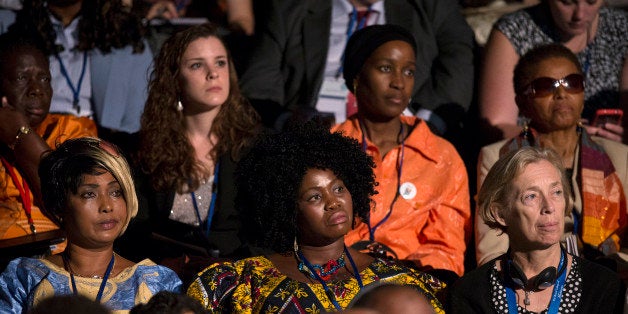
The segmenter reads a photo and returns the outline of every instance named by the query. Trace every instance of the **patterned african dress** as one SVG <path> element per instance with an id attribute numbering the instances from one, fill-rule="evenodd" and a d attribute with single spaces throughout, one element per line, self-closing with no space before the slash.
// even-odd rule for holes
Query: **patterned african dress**
<path id="1" fill-rule="evenodd" d="M 6 269 L 0 276 L 0 313 L 25 313 L 43 299 L 56 295 L 69 295 L 73 294 L 70 275 L 66 270 L 44 259 L 18 258 L 10 262 Z M 175 292 L 182 292 L 182 283 L 176 274 L 168 268 L 155 264 L 147 259 L 125 269 L 115 276 L 109 278 L 103 291 L 101 303 L 115 313 L 126 313 L 137 304 L 147 302 L 156 293 L 163 290 Z M 91 299 L 95 300 L 103 279 L 74 276 L 78 293 Z"/>
<path id="2" fill-rule="evenodd" d="M 337 310 L 326 294 L 323 285 L 318 283 L 305 283 L 289 278 L 281 273 L 268 258 L 260 256 L 234 262 L 218 263 L 206 268 L 195 280 L 188 289 L 187 294 L 200 301 L 203 306 L 213 313 L 317 313 L 332 312 Z M 359 274 L 364 286 L 380 281 L 413 286 L 425 296 L 434 308 L 436 313 L 444 313 L 442 305 L 436 297 L 437 293 L 442 291 L 445 285 L 430 275 L 397 264 L 393 262 L 380 259 L 376 259 Z M 357 280 L 353 276 L 339 281 L 328 281 L 327 285 L 332 292 L 338 304 L 345 309 L 360 290 Z"/>

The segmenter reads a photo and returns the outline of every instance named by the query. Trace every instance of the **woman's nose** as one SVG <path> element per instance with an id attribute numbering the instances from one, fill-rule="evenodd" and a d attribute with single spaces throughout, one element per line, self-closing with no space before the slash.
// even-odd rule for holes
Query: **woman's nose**
<path id="1" fill-rule="evenodd" d="M 397 89 L 403 89 L 405 84 L 405 83 L 403 79 L 403 74 L 400 72 L 402 71 L 397 71 L 392 75 L 392 79 L 390 85 L 390 86 Z"/>
<path id="2" fill-rule="evenodd" d="M 325 209 L 326 211 L 333 210 L 338 208 L 340 203 L 337 197 L 333 196 L 331 197 L 329 197 L 327 202 L 326 203 Z"/>
<path id="3" fill-rule="evenodd" d="M 104 198 L 101 203 L 100 206 L 99 211 L 103 213 L 108 213 L 113 211 L 112 202 L 108 198 Z"/>
<path id="4" fill-rule="evenodd" d="M 207 78 L 211 80 L 211 79 L 215 79 L 218 78 L 218 73 L 215 69 L 211 68 L 210 68 L 207 74 Z"/>
<path id="5" fill-rule="evenodd" d="M 547 197 L 543 196 L 541 196 L 542 200 L 542 211 L 545 213 L 552 213 L 555 211 L 556 205 L 553 200 Z"/>

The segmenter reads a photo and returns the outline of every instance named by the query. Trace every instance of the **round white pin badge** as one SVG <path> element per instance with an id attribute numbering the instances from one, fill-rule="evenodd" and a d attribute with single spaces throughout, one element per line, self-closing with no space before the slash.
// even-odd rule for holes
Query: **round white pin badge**
<path id="1" fill-rule="evenodd" d="M 400 195 L 405 199 L 408 200 L 412 199 L 416 196 L 417 192 L 417 188 L 416 187 L 413 183 L 409 182 L 405 182 L 400 186 L 399 191 Z"/>

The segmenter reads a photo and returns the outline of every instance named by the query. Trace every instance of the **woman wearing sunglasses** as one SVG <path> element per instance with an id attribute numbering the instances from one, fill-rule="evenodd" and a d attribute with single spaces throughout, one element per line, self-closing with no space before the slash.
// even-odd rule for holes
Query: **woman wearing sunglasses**
<path id="1" fill-rule="evenodd" d="M 622 10 L 606 6 L 604 0 L 540 0 L 538 4 L 503 16 L 495 23 L 485 47 L 479 84 L 478 98 L 480 115 L 490 127 L 490 132 L 500 134 L 485 134 L 504 139 L 515 136 L 521 129 L 521 115 L 514 101 L 515 91 L 510 83 L 515 65 L 523 54 L 538 45 L 552 43 L 562 44 L 576 54 L 583 68 L 583 75 L 588 85 L 585 94 L 585 105 L 581 117 L 593 122 L 597 109 L 608 109 L 625 108 L 628 104 L 628 97 L 619 96 L 628 89 L 628 63 L 626 57 L 628 53 L 628 44 L 626 32 L 628 28 L 628 15 Z M 606 122 L 602 127 L 586 126 L 588 133 L 614 140 L 628 143 L 628 139 L 622 126 Z"/>
<path id="2" fill-rule="evenodd" d="M 628 222 L 626 211 L 626 196 L 628 192 L 628 146 L 599 137 L 591 137 L 583 129 L 580 120 L 584 105 L 584 93 L 585 85 L 581 67 L 576 56 L 566 47 L 555 43 L 534 48 L 523 56 L 515 67 L 514 80 L 515 99 L 520 112 L 529 121 L 518 136 L 481 148 L 478 164 L 478 187 L 482 186 L 487 173 L 500 156 L 524 146 L 549 148 L 558 153 L 571 180 L 574 203 L 565 220 L 565 247 L 569 253 L 591 259 L 612 255 L 619 250 L 624 228 Z M 476 256 L 479 266 L 504 253 L 508 248 L 508 236 L 488 226 L 476 210 L 475 230 L 476 234 Z"/>

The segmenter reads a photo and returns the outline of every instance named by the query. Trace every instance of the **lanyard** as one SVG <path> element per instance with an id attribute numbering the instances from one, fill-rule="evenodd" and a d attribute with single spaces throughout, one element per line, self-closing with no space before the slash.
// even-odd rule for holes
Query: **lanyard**
<path id="1" fill-rule="evenodd" d="M 358 12 L 354 6 L 350 15 L 350 18 L 346 35 L 345 47 L 350 38 L 354 31 L 359 30 L 365 27 L 368 19 L 370 15 L 373 11 L 371 6 L 369 6 L 363 17 L 359 19 Z M 343 52 L 340 59 L 340 65 L 336 73 L 336 78 L 339 78 L 343 71 L 343 65 L 345 54 L 343 48 Z M 357 27 L 354 27 L 357 22 Z"/>
<path id="2" fill-rule="evenodd" d="M 30 229 L 33 234 L 37 234 L 34 222 L 32 218 L 31 212 L 32 208 L 32 204 L 30 196 L 30 190 L 27 182 L 25 178 L 22 178 L 22 182 L 20 183 L 15 172 L 15 170 L 8 162 L 4 157 L 0 157 L 5 168 L 7 169 L 12 180 L 19 192 L 22 203 L 24 209 Z"/>
<path id="3" fill-rule="evenodd" d="M 563 270 L 560 275 L 555 282 L 550 303 L 548 310 L 548 314 L 554 314 L 558 313 L 558 310 L 562 296 L 564 283 L 567 271 L 566 272 L 566 267 L 563 267 L 563 263 L 566 263 L 565 258 L 565 253 L 561 248 L 561 256 L 560 261 L 558 267 L 558 271 Z M 516 296 L 514 291 L 510 285 L 506 285 L 506 290 L 508 306 L 508 313 L 518 313 L 517 303 Z"/>
<path id="4" fill-rule="evenodd" d="M 99 302 L 101 299 L 109 276 L 113 268 L 114 263 L 115 259 L 115 254 L 113 254 L 111 259 L 109 263 L 106 271 L 104 275 L 98 292 L 96 297 L 96 301 Z M 78 295 L 78 293 L 75 282 L 74 275 L 71 271 L 70 275 L 72 287 L 74 295 Z"/>
<path id="5" fill-rule="evenodd" d="M 212 187 L 212 196 L 209 207 L 206 221 L 204 224 L 200 216 L 200 212 L 197 204 L 195 192 L 190 192 L 192 201 L 195 211 L 199 225 L 202 225 L 201 229 L 205 232 L 206 236 L 209 236 L 210 229 L 215 209 L 216 200 L 217 196 L 218 185 L 219 163 L 216 163 L 215 167 L 214 176 Z"/>
<path id="6" fill-rule="evenodd" d="M 331 289 L 327 286 L 325 281 L 321 278 L 315 270 L 311 263 L 307 260 L 300 250 L 297 253 L 299 257 L 303 262 L 310 272 L 310 273 L 314 275 L 316 280 L 322 285 L 328 297 L 335 307 L 339 311 L 343 310 L 339 303 L 337 301 Z M 360 275 L 355 263 L 352 258 L 348 250 L 345 245 L 344 250 L 345 254 L 348 258 L 350 262 L 353 269 L 354 275 L 357 281 L 361 290 L 363 287 L 363 283 L 361 279 Z"/>
<path id="7" fill-rule="evenodd" d="M 83 62 L 81 71 L 76 88 L 73 83 L 70 76 L 61 59 L 59 55 L 55 53 L 55 56 L 58 61 L 60 66 L 60 70 L 73 94 L 73 102 L 72 107 L 80 114 L 80 109 L 79 102 L 80 92 L 85 72 L 86 68 L 87 56 L 87 52 L 83 52 Z"/>
<path id="8" fill-rule="evenodd" d="M 405 137 L 402 137 L 401 143 L 401 147 L 400 152 L 397 157 L 397 183 L 395 195 L 392 201 L 388 211 L 384 218 L 378 222 L 375 226 L 371 226 L 370 218 L 366 221 L 369 232 L 369 239 L 371 242 L 375 241 L 375 233 L 378 228 L 384 223 L 388 220 L 392 213 L 393 207 L 397 200 L 399 196 L 400 184 L 401 179 L 404 156 L 405 144 Z M 366 154 L 367 145 L 365 132 L 362 128 L 362 149 Z M 405 126 L 402 122 L 400 130 L 399 136 L 403 136 Z M 362 126 L 361 122 L 359 126 Z"/>

